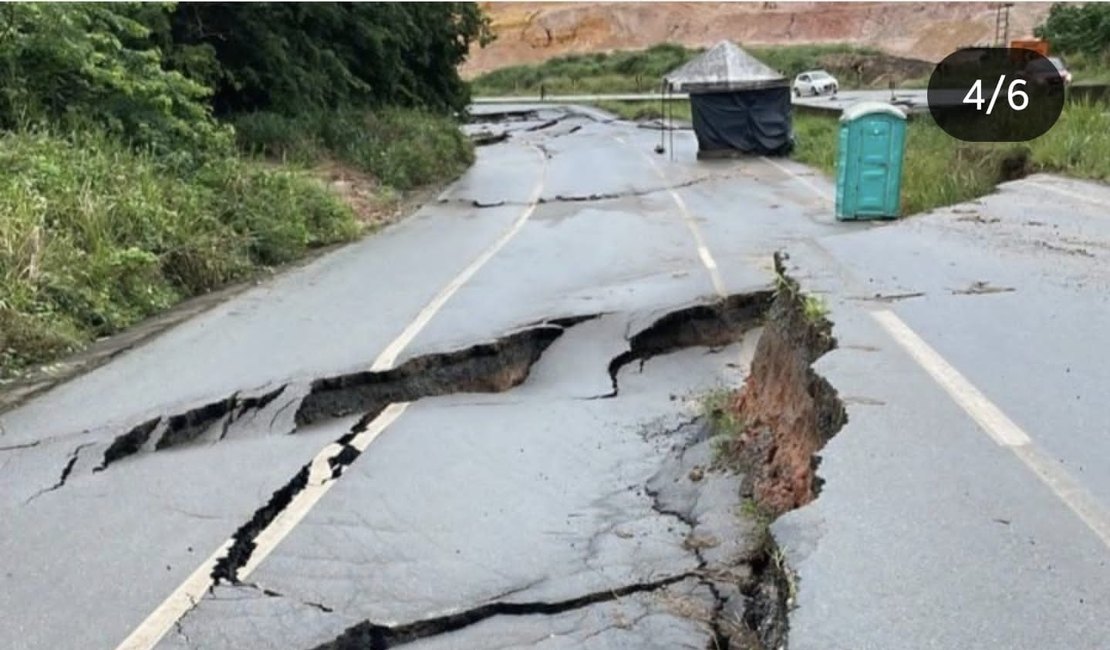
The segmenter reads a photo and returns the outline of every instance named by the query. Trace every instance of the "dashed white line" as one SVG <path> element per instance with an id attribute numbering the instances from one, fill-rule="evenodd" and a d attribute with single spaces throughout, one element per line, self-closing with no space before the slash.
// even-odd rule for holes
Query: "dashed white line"
<path id="1" fill-rule="evenodd" d="M 641 151 L 636 150 L 647 160 L 661 180 L 675 203 L 678 207 L 685 223 L 691 233 L 694 240 L 699 258 L 709 274 L 715 292 L 721 297 L 725 297 L 727 292 L 716 263 L 694 218 L 688 209 L 684 201 L 654 159 Z M 613 138 L 623 145 L 627 145 L 626 141 L 618 136 Z"/>
<path id="2" fill-rule="evenodd" d="M 1032 438 L 942 357 L 895 314 L 889 310 L 873 310 L 870 314 L 878 323 L 941 387 L 979 426 L 996 444 L 1011 451 L 1095 534 L 1106 547 L 1110 549 L 1110 513 L 1060 465 L 1047 456 L 1037 447 Z"/>

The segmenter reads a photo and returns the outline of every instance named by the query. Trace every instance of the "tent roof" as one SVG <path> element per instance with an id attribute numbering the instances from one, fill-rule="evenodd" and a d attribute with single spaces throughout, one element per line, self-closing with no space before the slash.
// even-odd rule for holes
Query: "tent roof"
<path id="1" fill-rule="evenodd" d="M 667 74 L 664 78 L 672 91 L 703 92 L 714 92 L 786 86 L 788 82 L 782 75 L 730 41 L 721 41 L 698 57 Z"/>

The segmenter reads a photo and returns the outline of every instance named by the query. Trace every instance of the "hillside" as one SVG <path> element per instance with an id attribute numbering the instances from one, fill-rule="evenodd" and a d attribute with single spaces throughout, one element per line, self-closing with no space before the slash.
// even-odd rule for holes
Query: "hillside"
<path id="1" fill-rule="evenodd" d="M 703 48 L 725 38 L 747 45 L 769 45 L 811 43 L 845 43 L 873 47 L 897 56 L 936 61 L 960 46 L 993 43 L 997 2 L 882 3 L 764 2 L 716 3 L 481 3 L 492 20 L 497 40 L 485 49 L 475 48 L 461 72 L 467 77 L 510 65 L 539 62 L 563 54 L 642 48 L 665 41 Z M 1010 36 L 1029 35 L 1047 13 L 1050 3 L 1017 3 L 1010 11 Z"/>

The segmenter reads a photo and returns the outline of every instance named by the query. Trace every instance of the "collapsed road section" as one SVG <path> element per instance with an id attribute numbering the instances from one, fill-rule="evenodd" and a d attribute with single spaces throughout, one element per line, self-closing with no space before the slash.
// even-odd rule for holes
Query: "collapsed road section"
<path id="1" fill-rule="evenodd" d="M 340 450 L 327 459 L 334 479 L 362 453 L 350 444 L 389 404 L 414 401 L 421 398 L 454 393 L 494 393 L 506 391 L 523 382 L 539 357 L 569 328 L 599 316 L 589 315 L 556 319 L 516 332 L 491 343 L 473 346 L 457 352 L 426 355 L 412 359 L 393 370 L 380 372 L 366 371 L 314 381 L 293 416 L 298 426 L 360 413 L 360 420 L 335 443 Z M 622 365 L 632 360 L 645 361 L 655 355 L 690 347 L 716 347 L 736 342 L 758 323 L 772 296 L 770 290 L 732 296 L 712 303 L 685 308 L 666 314 L 629 339 L 629 347 L 607 365 L 616 391 L 616 378 Z M 254 548 L 254 540 L 310 482 L 311 464 L 306 465 L 235 533 L 229 552 L 218 561 L 212 575 L 213 581 L 237 582 L 239 569 L 247 563 Z"/>
<path id="2" fill-rule="evenodd" d="M 623 340 L 605 368 L 623 389 L 607 400 L 568 399 L 535 390 L 551 378 L 542 370 L 524 397 L 508 389 L 530 375 L 475 361 L 471 373 L 457 365 L 419 361 L 423 373 L 434 367 L 472 387 L 506 386 L 505 398 L 474 403 L 442 393 L 391 425 L 391 441 L 355 464 L 358 448 L 337 455 L 328 482 L 343 475 L 335 502 L 351 509 L 312 518 L 248 578 L 239 572 L 251 562 L 254 540 L 310 482 L 307 466 L 236 534 L 232 551 L 222 559 L 207 597 L 184 617 L 163 647 L 205 647 L 219 635 L 225 648 L 249 634 L 240 619 L 276 616 L 310 619 L 291 647 L 329 649 L 532 647 L 535 638 L 564 637 L 570 647 L 696 647 L 755 650 L 785 648 L 787 615 L 795 583 L 769 533 L 770 518 L 795 504 L 780 504 L 772 498 L 802 474 L 816 495 L 816 445 L 795 445 L 809 452 L 768 453 L 799 435 L 821 442 L 844 422 L 835 393 L 808 366 L 833 344 L 827 321 L 786 277 L 775 291 L 752 292 L 668 312 Z M 674 380 L 669 364 L 699 364 L 707 377 L 717 376 L 744 337 L 762 323 L 752 374 L 726 407 L 752 426 L 722 430 L 712 415 L 691 418 L 675 410 Z M 305 411 L 308 420 L 377 409 L 398 392 L 383 393 L 381 376 L 363 373 L 316 382 L 317 401 Z M 455 475 L 499 486 L 507 477 L 467 474 L 468 458 L 450 453 L 456 444 L 486 462 L 504 456 L 517 466 L 503 466 L 521 506 L 507 521 L 484 519 L 480 511 L 503 501 L 476 502 Z M 574 349 L 595 345 L 598 332 L 624 329 L 613 314 L 563 323 L 580 325 L 546 342 L 538 353 L 519 348 L 507 356 L 533 370 L 542 355 L 577 357 Z M 391 513 L 408 501 L 407 495 L 432 504 L 437 524 L 421 530 L 397 526 Z M 788 429 L 757 407 L 762 392 L 799 400 L 799 415 Z M 542 407 L 559 414 L 558 441 L 537 414 Z M 586 467 L 573 472 L 563 459 L 591 456 Z M 416 464 L 397 454 L 408 448 L 423 449 Z M 446 448 L 442 456 L 428 453 L 427 440 Z M 381 511 L 373 505 L 388 494 L 394 504 Z M 530 449 L 537 445 L 546 450 L 529 462 Z M 630 429 L 613 425 L 623 421 L 640 423 Z M 556 534 L 559 520 L 571 529 Z M 517 348 L 503 339 L 498 349 Z"/>
<path id="3" fill-rule="evenodd" d="M 84 443 L 66 458 L 54 491 L 95 476 L 112 477 L 121 465 L 205 443 L 189 452 L 198 462 L 244 436 L 295 435 L 309 430 L 331 442 L 246 517 L 201 574 L 204 580 L 169 624 L 165 643 L 204 639 L 214 608 L 237 608 L 227 594 L 248 590 L 267 607 L 310 605 L 329 630 L 297 641 L 296 648 L 479 647 L 498 629 L 515 638 L 548 628 L 589 636 L 582 615 L 599 616 L 597 634 L 648 634 L 657 619 L 665 622 L 659 637 L 714 648 L 778 648 L 785 638 L 785 611 L 792 585 L 766 529 L 770 517 L 811 498 L 817 487 L 814 456 L 820 445 L 789 445 L 800 434 L 824 441 L 838 428 L 835 393 L 808 366 L 831 345 L 827 322 L 813 317 L 795 286 L 785 279 L 779 286 L 656 312 L 589 314 L 546 320 L 467 348 L 413 357 L 390 371 L 358 372 L 234 393 L 229 397 L 147 419 L 115 436 Z M 328 530 L 334 513 L 315 521 L 309 511 L 318 505 L 324 510 L 349 502 L 373 536 L 332 546 L 311 541 L 312 553 L 341 569 L 337 585 L 314 587 L 311 568 L 289 572 L 290 557 L 305 558 L 300 530 Z M 754 370 L 733 406 L 749 426 L 740 431 L 719 431 L 710 417 L 691 417 L 694 404 L 757 338 Z M 428 575 L 465 576 L 436 568 L 428 552 L 458 543 L 456 563 L 505 552 L 507 557 L 480 561 L 493 573 L 431 597 L 404 594 L 416 585 L 408 575 L 429 558 Z M 491 503 L 528 508 L 514 517 L 485 524 L 477 511 L 461 529 L 451 513 L 481 507 L 481 498 L 455 503 L 434 495 L 453 484 L 492 495 L 530 495 Z M 384 495 L 438 504 L 399 523 L 389 519 L 401 504 L 377 510 Z M 774 420 L 778 403 L 770 395 L 797 402 L 818 423 L 810 432 L 804 419 Z M 367 456 L 367 433 L 386 411 L 393 411 L 388 439 Z M 290 519 L 290 514 L 322 486 L 338 500 L 314 500 Z M 531 547 L 532 559 L 514 568 L 513 547 Z M 351 554 L 370 553 L 386 562 L 361 564 Z M 493 525 L 496 537 L 468 530 L 472 525 Z M 370 592 L 351 601 L 335 588 Z M 467 446 L 438 458 L 438 447 Z M 395 455 L 412 452 L 428 458 L 402 460 Z M 814 486 L 806 497 L 798 481 Z M 395 585 L 376 595 L 375 585 Z M 400 551 L 410 559 L 387 560 Z M 780 491 L 793 498 L 775 502 Z"/>

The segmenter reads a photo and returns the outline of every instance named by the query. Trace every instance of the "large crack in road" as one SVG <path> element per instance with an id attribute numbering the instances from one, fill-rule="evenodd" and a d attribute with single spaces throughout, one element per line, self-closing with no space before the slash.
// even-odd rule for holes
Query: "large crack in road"
<path id="1" fill-rule="evenodd" d="M 626 364 L 639 361 L 641 367 L 649 358 L 688 347 L 719 347 L 739 341 L 751 328 L 757 325 L 774 297 L 774 292 L 769 290 L 731 295 L 713 303 L 697 305 L 670 312 L 630 338 L 629 349 L 613 358 L 608 365 L 608 371 L 612 384 L 612 392 L 601 397 L 616 397 L 619 393 L 619 372 Z"/>
<path id="2" fill-rule="evenodd" d="M 737 527 L 736 503 L 742 492 L 755 493 L 767 511 L 777 515 L 805 501 L 803 497 L 781 505 L 766 495 L 777 493 L 766 486 L 799 469 L 783 463 L 805 463 L 816 495 L 816 452 L 843 422 L 825 412 L 838 402 L 834 391 L 809 366 L 832 345 L 829 337 L 815 338 L 786 306 L 799 300 L 795 284 L 743 293 L 670 311 L 627 338 L 628 348 L 611 358 L 606 367 L 614 390 L 604 398 L 618 397 L 620 371 L 630 364 L 691 347 L 719 348 L 736 342 L 770 315 L 773 319 L 760 338 L 753 370 L 745 388 L 746 404 L 756 404 L 761 390 L 785 392 L 813 394 L 816 385 L 821 435 L 800 432 L 821 441 L 821 445 L 795 444 L 796 430 L 784 430 L 768 413 L 745 406 L 761 434 L 735 440 L 744 474 L 714 470 L 714 454 L 704 418 L 688 419 L 669 434 L 687 439 L 666 456 L 663 470 L 643 488 L 656 512 L 686 529 L 684 549 L 696 559 L 696 569 L 559 600 L 495 601 L 409 623 L 387 624 L 366 620 L 352 626 L 318 649 L 388 648 L 461 630 L 491 618 L 559 614 L 636 594 L 648 594 L 683 581 L 694 581 L 711 595 L 705 623 L 711 631 L 710 648 L 779 648 L 785 640 L 790 578 L 768 533 L 754 535 Z M 236 423 L 270 409 L 291 410 L 292 430 L 341 417 L 360 416 L 357 422 L 331 444 L 325 471 L 306 463 L 236 530 L 226 553 L 217 559 L 211 573 L 212 584 L 240 585 L 240 571 L 252 561 L 257 539 L 310 484 L 338 480 L 365 449 L 352 441 L 390 405 L 455 393 L 495 393 L 507 391 L 524 382 L 534 364 L 567 329 L 600 316 L 591 314 L 547 320 L 491 341 L 453 351 L 416 356 L 392 370 L 357 372 L 318 379 L 305 386 L 284 385 L 247 395 L 240 393 L 176 414 L 151 418 L 110 441 L 96 472 L 137 454 L 158 452 L 203 440 L 220 441 Z M 73 451 L 52 491 L 64 486 L 79 458 L 91 446 L 87 443 Z M 718 494 L 712 506 L 703 506 L 699 500 L 716 489 Z M 797 448 L 798 453 L 779 454 L 786 447 Z M 279 397 L 290 398 L 278 408 Z"/>
<path id="3" fill-rule="evenodd" d="M 335 639 L 318 646 L 312 650 L 385 650 L 426 638 L 454 632 L 496 616 L 554 615 L 579 609 L 595 604 L 613 601 L 634 594 L 654 591 L 697 575 L 690 572 L 649 582 L 627 585 L 614 589 L 591 593 L 558 602 L 492 602 L 467 610 L 447 615 L 400 625 L 387 626 L 365 621 L 352 626 Z"/>
<path id="4" fill-rule="evenodd" d="M 685 188 L 720 179 L 719 175 L 707 175 L 669 185 L 625 190 L 626 191 L 582 194 L 559 194 L 549 197 L 541 197 L 535 202 L 541 205 L 559 203 L 575 203 L 598 202 L 648 196 L 654 194 Z M 489 201 L 484 201 L 477 199 L 457 198 L 455 202 L 478 208 L 496 208 L 506 206 L 527 206 L 528 202 L 503 200 Z M 439 203 L 449 203 L 452 199 L 443 198 Z"/>
<path id="5" fill-rule="evenodd" d="M 425 355 L 411 359 L 395 369 L 381 372 L 366 371 L 315 380 L 293 416 L 298 426 L 361 413 L 361 418 L 349 431 L 334 442 L 339 450 L 328 458 L 332 481 L 361 454 L 350 442 L 391 403 L 409 402 L 425 397 L 462 392 L 502 392 L 522 383 L 542 353 L 569 328 L 598 316 L 593 314 L 556 319 L 513 333 L 489 343 L 476 345 L 454 352 Z M 715 347 L 736 341 L 758 323 L 773 294 L 769 290 L 735 295 L 707 304 L 691 306 L 667 314 L 630 338 L 630 349 L 614 358 L 608 365 L 612 377 L 630 359 L 642 360 L 681 348 L 699 346 Z M 237 582 L 239 570 L 250 560 L 256 538 L 310 482 L 311 464 L 306 464 L 235 532 L 229 552 L 217 561 L 211 576 L 215 582 Z"/>

